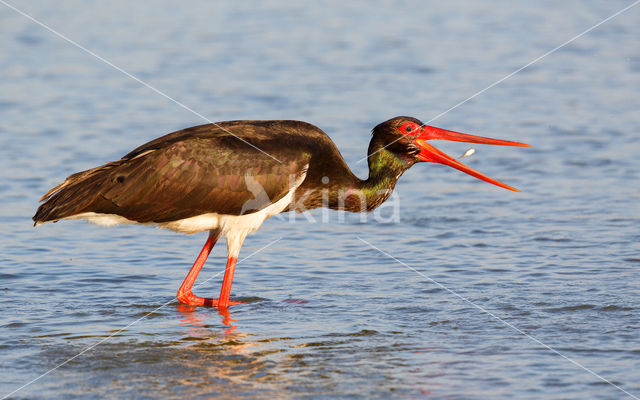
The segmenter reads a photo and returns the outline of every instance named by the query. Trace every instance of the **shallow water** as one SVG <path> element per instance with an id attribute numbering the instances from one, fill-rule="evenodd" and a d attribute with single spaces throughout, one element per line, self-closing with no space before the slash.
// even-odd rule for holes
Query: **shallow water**
<path id="1" fill-rule="evenodd" d="M 532 149 L 481 147 L 465 163 L 522 190 L 514 194 L 440 165 L 417 165 L 401 178 L 390 206 L 365 218 L 317 210 L 309 215 L 274 217 L 244 243 L 231 297 L 247 302 L 224 313 L 212 308 L 181 306 L 173 296 L 206 237 L 132 226 L 105 229 L 76 221 L 31 227 L 39 196 L 70 174 L 117 158 L 147 140 L 203 120 L 0 4 L 0 203 L 0 286 L 5 302 L 0 318 L 0 396 L 19 398 L 337 398 L 629 398 L 640 395 L 640 167 L 638 138 L 640 130 L 640 6 L 635 7 L 434 121 L 436 126 L 482 135 L 532 143 Z M 365 152 L 372 126 L 395 115 L 413 115 L 425 122 L 631 3 L 627 2 L 446 3 L 400 2 L 394 5 L 359 2 L 290 6 L 275 2 L 247 5 L 197 3 L 191 5 L 20 1 L 15 6 L 210 119 L 301 119 L 318 125 L 332 137 L 356 173 L 366 176 Z M 200 276 L 198 295 L 217 295 L 226 247 L 220 243 Z M 436 144 L 453 155 L 462 154 L 468 145 Z"/>

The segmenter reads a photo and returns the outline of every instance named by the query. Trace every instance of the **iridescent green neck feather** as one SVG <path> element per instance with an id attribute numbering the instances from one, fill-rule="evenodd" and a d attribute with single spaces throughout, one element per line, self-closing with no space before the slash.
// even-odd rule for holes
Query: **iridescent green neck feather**
<path id="1" fill-rule="evenodd" d="M 368 163 L 369 167 L 369 177 L 365 180 L 360 180 L 344 192 L 344 197 L 341 203 L 342 207 L 330 207 L 336 209 L 341 209 L 352 212 L 372 211 L 383 203 L 391 194 L 399 177 L 415 162 L 409 159 L 390 151 L 382 146 L 376 146 L 373 142 L 369 149 Z"/>

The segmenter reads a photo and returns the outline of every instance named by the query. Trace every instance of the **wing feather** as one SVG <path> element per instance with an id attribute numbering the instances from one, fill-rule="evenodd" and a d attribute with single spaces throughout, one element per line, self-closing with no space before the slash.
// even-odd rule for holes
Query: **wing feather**
<path id="1" fill-rule="evenodd" d="M 295 160 L 288 160 L 279 163 L 259 152 L 246 149 L 242 152 L 221 145 L 217 140 L 203 141 L 184 140 L 152 152 L 142 157 L 134 158 L 113 169 L 110 173 L 109 185 L 101 193 L 107 207 L 99 212 L 114 213 L 139 222 L 165 222 L 211 212 L 234 215 L 239 215 L 248 211 L 257 211 L 282 198 L 291 189 L 290 185 L 308 162 L 308 158 L 298 153 Z"/>
<path id="2" fill-rule="evenodd" d="M 57 220 L 88 212 L 115 214 L 137 222 L 168 222 L 208 213 L 239 215 L 258 211 L 279 200 L 291 190 L 294 183 L 304 173 L 312 158 L 327 154 L 327 162 L 333 160 L 332 156 L 337 155 L 337 165 L 328 165 L 328 170 L 348 171 L 335 146 L 321 130 L 307 123 L 296 121 L 232 121 L 213 125 L 201 125 L 172 133 L 151 141 L 135 149 L 120 160 L 71 175 L 61 184 L 47 192 L 33 219 L 38 223 Z M 320 171 L 310 172 L 308 176 L 317 181 Z M 251 146 L 267 150 L 275 159 Z"/>

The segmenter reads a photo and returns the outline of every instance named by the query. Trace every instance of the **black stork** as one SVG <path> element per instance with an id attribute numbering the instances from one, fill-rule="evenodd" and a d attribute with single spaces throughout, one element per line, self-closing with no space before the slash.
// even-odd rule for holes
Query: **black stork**
<path id="1" fill-rule="evenodd" d="M 412 117 L 395 117 L 378 125 L 373 129 L 368 151 L 369 178 L 362 180 L 352 173 L 334 143 L 322 130 L 306 122 L 284 120 L 268 121 L 233 121 L 195 126 L 162 136 L 135 149 L 117 161 L 71 175 L 63 182 L 46 193 L 34 217 L 35 225 L 65 219 L 84 219 L 101 225 L 132 224 L 150 224 L 188 234 L 209 230 L 208 239 L 177 293 L 177 299 L 184 304 L 224 307 L 238 303 L 229 299 L 236 262 L 242 244 L 247 234 L 257 230 L 267 218 L 285 211 L 304 211 L 320 207 L 356 212 L 372 211 L 389 197 L 399 177 L 416 162 L 432 162 L 445 164 L 485 181 L 510 190 L 517 190 L 470 168 L 427 143 L 431 139 L 511 146 L 529 146 L 521 143 L 469 135 L 429 126 Z M 191 290 L 198 274 L 216 242 L 224 233 L 229 254 L 219 299 L 197 297 Z"/>

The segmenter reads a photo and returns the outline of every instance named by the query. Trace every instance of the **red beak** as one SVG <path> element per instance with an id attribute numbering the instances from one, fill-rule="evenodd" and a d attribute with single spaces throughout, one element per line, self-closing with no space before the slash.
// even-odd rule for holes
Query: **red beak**
<path id="1" fill-rule="evenodd" d="M 463 164 L 432 146 L 425 141 L 430 140 L 443 140 L 465 142 L 487 144 L 509 146 L 531 147 L 530 145 L 522 143 L 510 141 L 494 139 L 471 135 L 446 130 L 426 125 L 423 125 L 420 135 L 413 141 L 422 149 L 418 156 L 422 161 L 440 163 L 450 166 L 477 178 L 504 188 L 515 191 L 520 191 L 512 187 L 502 183 L 479 172 Z"/>

